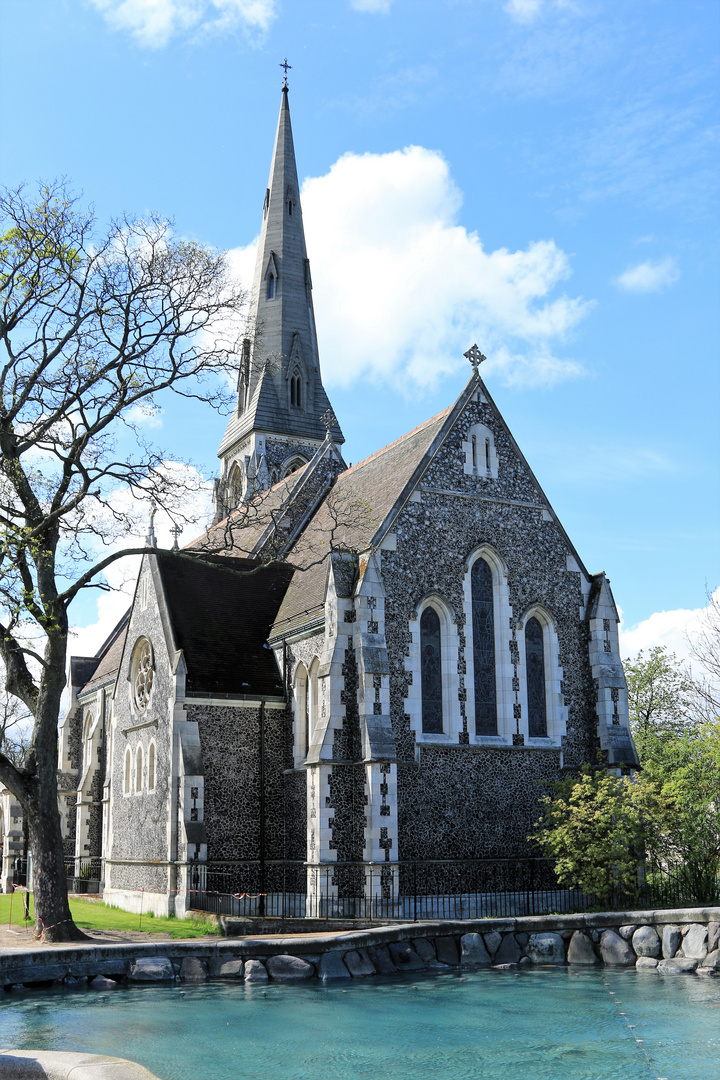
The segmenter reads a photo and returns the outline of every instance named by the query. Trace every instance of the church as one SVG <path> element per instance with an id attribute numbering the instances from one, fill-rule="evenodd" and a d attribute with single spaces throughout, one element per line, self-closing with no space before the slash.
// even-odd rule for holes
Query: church
<path id="1" fill-rule="evenodd" d="M 460 866 L 479 860 L 522 860 L 533 854 L 529 835 L 543 795 L 568 772 L 599 759 L 615 770 L 636 767 L 618 639 L 618 616 L 607 576 L 587 571 L 480 376 L 481 352 L 469 348 L 469 381 L 457 400 L 414 430 L 349 468 L 342 455 L 343 433 L 323 387 L 287 90 L 284 85 L 250 302 L 253 336 L 244 342 L 238 359 L 237 404 L 220 443 L 213 520 L 203 535 L 178 552 L 158 552 L 151 525 L 131 607 L 93 657 L 71 657 L 69 706 L 60 729 L 59 798 L 69 871 L 102 889 L 106 901 L 129 910 L 185 915 L 197 890 L 301 897 L 296 914 L 328 914 L 342 895 L 397 896 L 404 866 Z"/>

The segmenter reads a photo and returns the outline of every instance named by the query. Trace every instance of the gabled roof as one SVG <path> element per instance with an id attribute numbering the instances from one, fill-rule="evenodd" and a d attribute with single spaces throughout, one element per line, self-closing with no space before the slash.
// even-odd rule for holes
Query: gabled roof
<path id="1" fill-rule="evenodd" d="M 283 693 L 282 677 L 272 652 L 266 645 L 269 631 L 292 575 L 292 569 L 287 565 L 276 563 L 263 565 L 253 560 L 213 557 L 210 561 L 169 555 L 148 556 L 156 561 L 164 601 L 175 648 L 183 652 L 186 669 L 186 691 L 188 695 L 257 696 L 281 697 Z"/>
<path id="2" fill-rule="evenodd" d="M 94 658 L 78 657 L 71 657 L 71 685 L 78 687 L 78 692 L 88 691 L 114 680 L 122 658 L 130 613 L 128 609 L 98 651 Z"/>
<path id="3" fill-rule="evenodd" d="M 416 473 L 454 408 L 453 405 L 389 445 L 338 475 L 333 487 L 304 531 L 291 549 L 288 557 L 299 569 L 295 572 L 274 624 L 273 634 L 284 633 L 307 620 L 313 610 L 323 603 L 327 570 L 326 561 L 331 547 L 361 552 L 369 548 L 393 508 Z"/>

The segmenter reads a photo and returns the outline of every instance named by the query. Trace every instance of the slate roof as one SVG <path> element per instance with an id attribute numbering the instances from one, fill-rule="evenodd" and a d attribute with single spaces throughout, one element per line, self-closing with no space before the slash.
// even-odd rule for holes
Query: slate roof
<path id="1" fill-rule="evenodd" d="M 232 512 L 228 517 L 213 525 L 202 535 L 185 546 L 184 550 L 198 551 L 232 557 L 249 557 L 268 526 L 272 524 L 308 468 L 307 464 L 267 490 Z"/>
<path id="2" fill-rule="evenodd" d="M 282 677 L 272 651 L 266 645 L 269 631 L 292 575 L 292 569 L 284 564 L 275 563 L 262 565 L 253 560 L 213 557 L 213 565 L 160 554 L 156 558 L 175 647 L 183 651 L 187 670 L 186 691 L 189 695 L 266 696 L 283 696 Z"/>
<path id="3" fill-rule="evenodd" d="M 121 619 L 93 658 L 79 657 L 71 657 L 71 681 L 73 686 L 82 687 L 83 692 L 92 689 L 113 679 L 117 672 L 122 656 L 130 613 L 129 609 Z"/>
<path id="4" fill-rule="evenodd" d="M 276 618 L 272 634 L 283 634 L 311 619 L 313 611 L 323 603 L 327 568 L 327 555 L 332 547 L 361 552 L 370 547 L 376 534 L 421 463 L 454 407 L 450 406 L 418 427 L 339 475 L 333 487 L 306 528 L 289 553 L 289 560 L 305 569 L 296 570 Z"/>

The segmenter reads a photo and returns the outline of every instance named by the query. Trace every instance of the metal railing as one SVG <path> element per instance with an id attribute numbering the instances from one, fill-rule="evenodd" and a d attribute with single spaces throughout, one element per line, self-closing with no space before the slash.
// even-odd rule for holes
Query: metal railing
<path id="1" fill-rule="evenodd" d="M 100 857 L 89 857 L 87 858 L 78 858 L 66 859 L 65 868 L 68 881 L 68 891 L 79 893 L 98 893 L 104 876 L 104 860 Z"/>
<path id="2" fill-rule="evenodd" d="M 394 920 L 465 919 L 582 911 L 593 905 L 595 898 L 558 884 L 551 859 L 498 860 L 414 861 L 376 864 L 344 863 L 309 865 L 303 862 L 264 862 L 257 861 L 189 864 L 185 872 L 189 908 L 230 916 L 249 917 Z"/>

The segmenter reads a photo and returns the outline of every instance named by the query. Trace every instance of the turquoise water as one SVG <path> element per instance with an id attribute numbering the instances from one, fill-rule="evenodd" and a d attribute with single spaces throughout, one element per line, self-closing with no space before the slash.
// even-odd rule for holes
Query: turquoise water
<path id="1" fill-rule="evenodd" d="M 135 986 L 99 992 L 88 989 L 16 993 L 0 996 L 0 1043 L 3 1047 L 76 1050 L 114 1054 L 139 1061 L 164 1080 L 437 1080 L 720 1080 L 720 981 L 690 976 L 663 977 L 651 973 L 537 970 L 482 971 L 353 980 L 345 984 L 250 985 L 221 982 L 167 986 Z"/>

